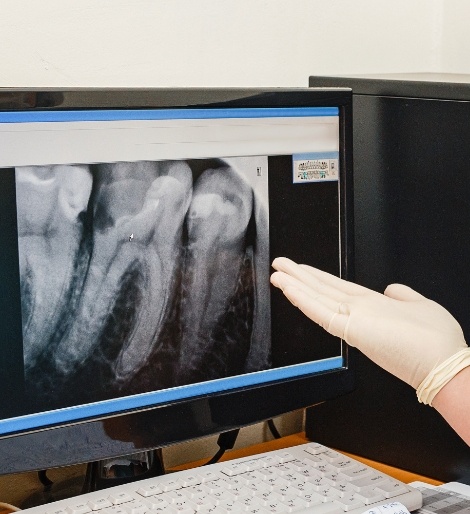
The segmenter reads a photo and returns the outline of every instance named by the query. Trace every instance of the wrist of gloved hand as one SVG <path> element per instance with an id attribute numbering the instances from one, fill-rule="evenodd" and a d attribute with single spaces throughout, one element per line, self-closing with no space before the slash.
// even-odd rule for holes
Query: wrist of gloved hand
<path id="1" fill-rule="evenodd" d="M 432 406 L 432 402 L 441 389 L 446 385 L 461 371 L 470 365 L 470 348 L 467 347 L 457 352 L 431 371 L 421 383 L 416 391 L 419 402 Z"/>

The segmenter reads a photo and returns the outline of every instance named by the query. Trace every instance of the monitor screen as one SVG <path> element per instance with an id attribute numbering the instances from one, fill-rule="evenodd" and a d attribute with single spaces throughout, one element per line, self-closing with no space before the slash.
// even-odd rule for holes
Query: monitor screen
<path id="1" fill-rule="evenodd" d="M 349 117 L 350 95 L 346 90 L 308 90 L 281 91 L 191 90 L 39 92 L 1 92 L 4 107 L 0 115 L 0 230 L 2 234 L 0 292 L 3 316 L 0 320 L 0 370 L 5 387 L 0 402 L 1 472 L 5 473 L 108 458 L 249 424 L 341 394 L 351 388 L 351 371 L 344 345 L 301 316 L 269 283 L 270 261 L 281 254 L 348 278 L 351 274 Z M 45 450 L 53 443 L 67 445 L 67 456 Z"/>

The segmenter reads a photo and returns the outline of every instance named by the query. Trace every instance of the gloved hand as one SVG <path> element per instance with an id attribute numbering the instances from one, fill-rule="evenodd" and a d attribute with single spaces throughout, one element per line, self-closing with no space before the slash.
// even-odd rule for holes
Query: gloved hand
<path id="1" fill-rule="evenodd" d="M 281 289 L 286 297 L 307 316 L 333 335 L 341 338 L 350 345 L 357 348 L 374 362 L 416 389 L 420 401 L 430 404 L 438 391 L 462 369 L 470 364 L 470 352 L 460 326 L 447 310 L 408 287 L 400 284 L 390 284 L 382 294 L 305 265 L 299 265 L 286 258 L 276 258 L 272 265 L 277 270 L 271 277 L 272 284 Z"/>

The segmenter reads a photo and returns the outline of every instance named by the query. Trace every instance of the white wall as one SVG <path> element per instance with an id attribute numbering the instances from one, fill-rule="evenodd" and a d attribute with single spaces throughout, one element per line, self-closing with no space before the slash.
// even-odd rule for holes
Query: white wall
<path id="1" fill-rule="evenodd" d="M 441 0 L 444 2 L 441 29 L 441 51 L 439 67 L 440 71 L 452 73 L 470 73 L 470 3 L 466 0 Z"/>
<path id="2" fill-rule="evenodd" d="M 0 86 L 307 86 L 309 74 L 332 74 L 370 72 L 429 71 L 436 67 L 436 38 L 440 33 L 439 26 L 443 0 L 354 0 L 200 0 L 44 0 L 37 2 L 26 0 L 3 0 L 0 18 Z M 463 8 L 464 0 L 458 4 Z"/>

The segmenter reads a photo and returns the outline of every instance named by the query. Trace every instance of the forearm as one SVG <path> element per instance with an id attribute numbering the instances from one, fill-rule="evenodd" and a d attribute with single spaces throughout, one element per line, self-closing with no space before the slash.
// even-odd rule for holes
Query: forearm
<path id="1" fill-rule="evenodd" d="M 447 384 L 443 387 L 435 397 L 432 403 L 433 406 L 468 445 L 470 445 L 470 366 L 460 372 Z"/>

